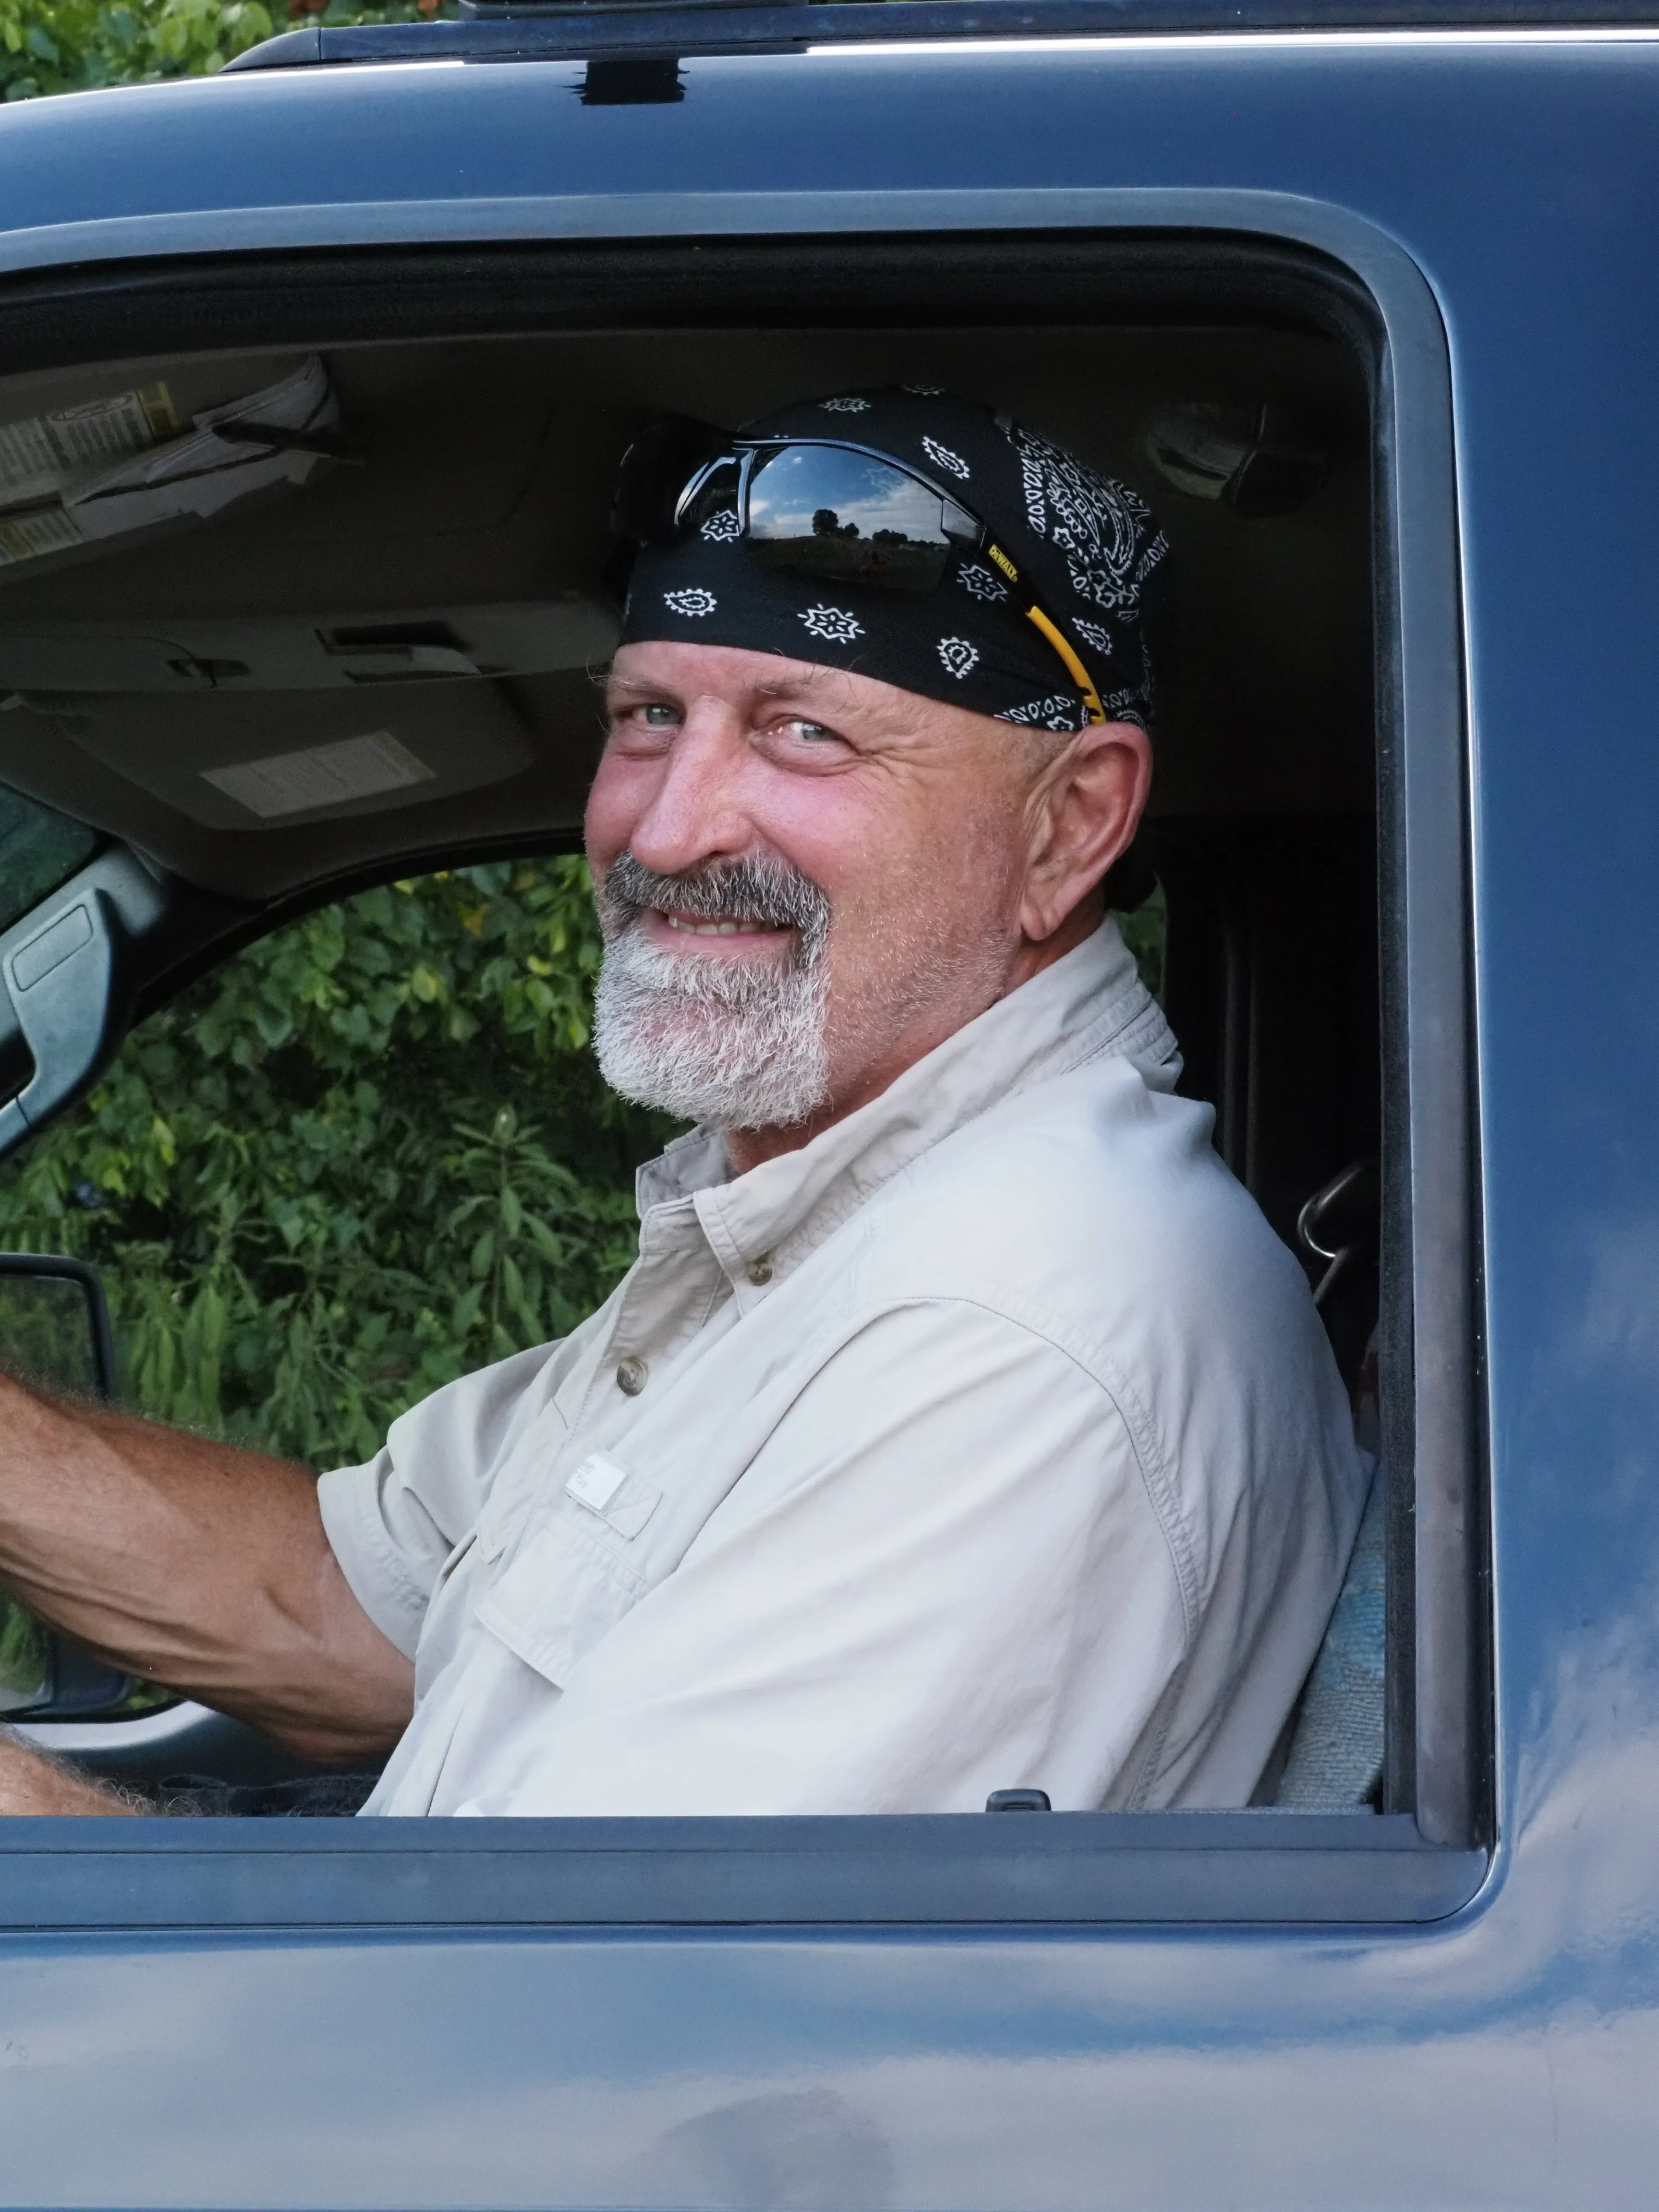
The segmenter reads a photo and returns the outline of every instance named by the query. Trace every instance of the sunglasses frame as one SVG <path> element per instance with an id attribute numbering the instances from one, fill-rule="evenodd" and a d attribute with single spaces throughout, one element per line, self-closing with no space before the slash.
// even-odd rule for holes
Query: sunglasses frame
<path id="1" fill-rule="evenodd" d="M 739 538 L 750 538 L 749 489 L 759 456 L 770 456 L 802 447 L 845 452 L 884 464 L 939 500 L 941 535 L 953 546 L 968 552 L 984 552 L 1028 602 L 1025 614 L 1059 656 L 1084 698 L 1089 724 L 1108 720 L 1097 690 L 1077 652 L 1059 625 L 1025 586 L 1018 566 L 993 539 L 988 526 L 951 493 L 919 470 L 886 453 L 845 438 L 787 437 L 767 440 L 732 440 L 730 449 L 702 462 L 687 480 L 675 501 L 669 538 L 680 531 L 686 515 L 716 471 L 736 464 L 738 473 L 736 508 Z M 953 518 L 964 526 L 958 532 L 949 526 Z"/>

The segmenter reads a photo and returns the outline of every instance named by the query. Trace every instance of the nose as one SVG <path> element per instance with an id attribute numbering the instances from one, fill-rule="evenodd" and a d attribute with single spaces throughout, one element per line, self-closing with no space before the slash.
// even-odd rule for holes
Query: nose
<path id="1" fill-rule="evenodd" d="M 641 865 L 671 876 L 750 850 L 755 834 L 742 802 L 741 784 L 749 757 L 734 714 L 723 701 L 695 702 L 660 759 L 659 771 L 628 838 L 629 848 Z"/>

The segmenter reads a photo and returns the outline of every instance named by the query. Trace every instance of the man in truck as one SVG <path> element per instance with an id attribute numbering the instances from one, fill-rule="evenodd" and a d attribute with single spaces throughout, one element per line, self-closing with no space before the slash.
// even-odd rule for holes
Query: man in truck
<path id="1" fill-rule="evenodd" d="M 609 1301 L 571 1336 L 457 1381 L 398 1419 L 373 1462 L 324 1474 L 0 1382 L 0 1585 L 115 1662 L 242 1717 L 319 1762 L 386 1764 L 365 1811 L 389 1814 L 634 1814 L 963 1812 L 1018 1787 L 1069 1808 L 1244 1804 L 1292 1708 L 1339 1589 L 1367 1480 L 1337 1373 L 1299 1268 L 1210 1148 L 1210 1109 L 1176 1097 L 1177 1047 L 1106 908 L 1103 879 L 1133 838 L 1152 775 L 1146 612 L 1165 548 L 1139 498 L 1000 414 L 929 390 L 806 401 L 709 444 L 670 431 L 630 456 L 620 516 L 637 550 L 585 831 L 605 945 L 595 1035 L 601 1070 L 619 1091 L 696 1125 L 640 1175 L 640 1257 Z M 0 1745 L 0 1811 L 116 1814 L 146 1808 L 12 1744 Z"/>

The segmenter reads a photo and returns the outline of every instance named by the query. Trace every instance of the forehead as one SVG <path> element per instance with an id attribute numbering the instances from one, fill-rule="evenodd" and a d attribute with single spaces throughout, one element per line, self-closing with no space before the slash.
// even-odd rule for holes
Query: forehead
<path id="1" fill-rule="evenodd" d="M 722 646 L 701 646 L 667 641 L 645 641 L 623 645 L 616 653 L 607 679 L 607 690 L 663 690 L 684 697 L 713 696 L 735 703 L 799 696 L 822 701 L 831 694 L 872 704 L 878 694 L 907 696 L 873 679 L 811 662 L 793 660 L 777 653 Z"/>

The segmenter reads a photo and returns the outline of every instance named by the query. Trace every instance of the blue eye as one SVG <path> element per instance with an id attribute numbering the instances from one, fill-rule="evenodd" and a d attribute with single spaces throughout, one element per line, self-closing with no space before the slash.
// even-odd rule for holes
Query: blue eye
<path id="1" fill-rule="evenodd" d="M 805 720 L 798 720 L 792 726 L 795 732 L 804 738 L 811 741 L 824 739 L 835 740 L 837 733 L 823 725 Z"/>
<path id="2" fill-rule="evenodd" d="M 640 710 L 647 726 L 655 728 L 670 727 L 679 719 L 678 710 L 665 703 L 655 702 L 645 706 Z"/>

